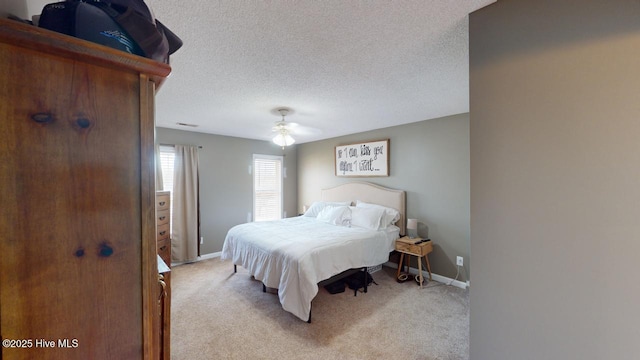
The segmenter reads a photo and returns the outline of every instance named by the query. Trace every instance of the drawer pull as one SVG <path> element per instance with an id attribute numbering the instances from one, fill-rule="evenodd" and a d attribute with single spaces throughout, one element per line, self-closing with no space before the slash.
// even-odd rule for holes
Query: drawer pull
<path id="1" fill-rule="evenodd" d="M 161 236 L 165 235 L 166 234 L 166 230 L 162 231 L 158 234 Z"/>
<path id="2" fill-rule="evenodd" d="M 162 299 L 167 297 L 166 284 L 166 283 L 164 280 L 164 276 L 161 274 L 159 274 L 159 278 L 158 281 L 161 288 L 161 291 L 158 300 L 159 304 Z"/>
<path id="3" fill-rule="evenodd" d="M 161 221 L 163 220 L 167 217 L 166 216 L 162 216 L 157 219 Z"/>
<path id="4" fill-rule="evenodd" d="M 166 250 L 167 249 L 167 245 L 165 245 L 161 247 L 160 250 L 162 252 Z"/>
<path id="5" fill-rule="evenodd" d="M 164 201 L 160 202 L 159 201 L 159 206 L 163 206 L 167 203 Z"/>

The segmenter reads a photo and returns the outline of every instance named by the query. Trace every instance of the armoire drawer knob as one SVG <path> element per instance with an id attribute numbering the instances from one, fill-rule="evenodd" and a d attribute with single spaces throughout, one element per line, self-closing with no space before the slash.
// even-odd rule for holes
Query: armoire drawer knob
<path id="1" fill-rule="evenodd" d="M 76 123 L 80 128 L 85 129 L 91 126 L 91 123 L 89 119 L 84 118 L 80 118 L 76 120 Z"/>
<path id="2" fill-rule="evenodd" d="M 31 116 L 32 120 L 33 120 L 38 123 L 44 124 L 52 122 L 55 118 L 49 113 L 36 113 Z"/>

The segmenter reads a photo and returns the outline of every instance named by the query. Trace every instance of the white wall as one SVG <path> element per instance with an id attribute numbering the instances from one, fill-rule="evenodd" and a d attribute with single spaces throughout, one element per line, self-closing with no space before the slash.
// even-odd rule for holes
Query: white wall
<path id="1" fill-rule="evenodd" d="M 471 250 L 474 266 L 474 280 L 471 290 L 470 358 L 474 360 L 577 359 L 637 359 L 640 355 L 640 287 L 637 282 L 640 241 L 640 1 L 563 0 L 559 1 L 521 0 L 503 0 L 470 15 L 471 199 Z"/>
<path id="2" fill-rule="evenodd" d="M 8 15 L 12 15 L 20 17 L 20 18 L 30 20 L 33 15 L 39 15 L 46 4 L 58 2 L 54 0 L 0 0 L 0 17 L 5 17 Z"/>

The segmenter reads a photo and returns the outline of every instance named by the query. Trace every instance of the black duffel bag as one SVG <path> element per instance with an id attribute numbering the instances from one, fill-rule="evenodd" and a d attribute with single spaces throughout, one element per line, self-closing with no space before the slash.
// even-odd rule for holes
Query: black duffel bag
<path id="1" fill-rule="evenodd" d="M 49 4 L 44 7 L 38 25 L 41 27 L 145 57 L 153 59 L 160 62 L 169 63 L 169 56 L 179 49 L 182 45 L 181 39 L 153 17 L 150 10 L 142 0 L 107 0 L 103 1 L 91 0 L 70 0 L 61 2 Z"/>

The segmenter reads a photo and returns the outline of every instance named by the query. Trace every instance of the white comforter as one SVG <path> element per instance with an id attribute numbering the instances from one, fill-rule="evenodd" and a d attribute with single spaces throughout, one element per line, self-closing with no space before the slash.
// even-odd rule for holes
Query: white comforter
<path id="1" fill-rule="evenodd" d="M 224 243 L 221 259 L 232 259 L 233 264 L 242 266 L 268 287 L 278 288 L 278 295 L 283 308 L 305 321 L 309 318 L 312 300 L 318 292 L 317 283 L 348 269 L 378 265 L 387 261 L 389 254 L 393 249 L 393 242 L 398 236 L 399 229 L 393 225 L 391 229 L 374 231 L 356 227 L 337 226 L 319 221 L 312 217 L 301 216 L 275 221 L 255 222 L 238 225 L 229 230 Z"/>

